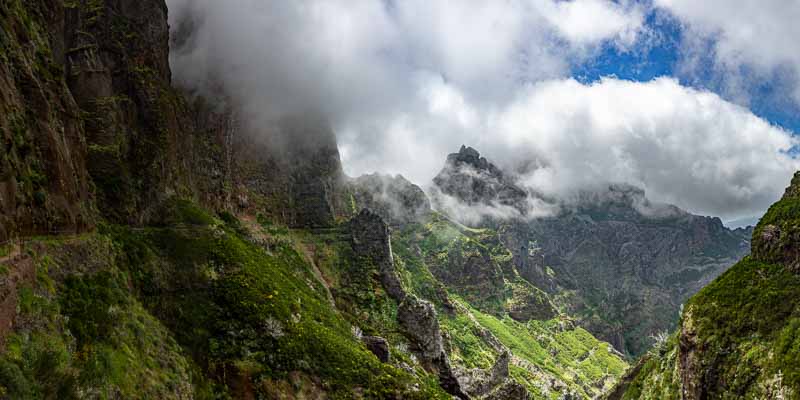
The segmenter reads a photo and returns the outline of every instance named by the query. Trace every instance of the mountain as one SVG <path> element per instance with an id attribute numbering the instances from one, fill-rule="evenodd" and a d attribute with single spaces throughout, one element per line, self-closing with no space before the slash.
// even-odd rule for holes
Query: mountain
<path id="1" fill-rule="evenodd" d="M 745 258 L 712 282 L 689 300 L 683 310 L 679 328 L 672 336 L 664 337 L 657 347 L 641 360 L 620 385 L 609 395 L 608 399 L 794 399 L 800 396 L 800 320 L 800 284 L 798 250 L 797 222 L 800 215 L 800 173 L 796 173 L 781 199 L 770 207 L 753 232 L 751 255 Z"/>
<path id="2" fill-rule="evenodd" d="M 627 185 L 610 185 L 601 190 L 584 191 L 570 199 L 554 200 L 526 190 L 517 184 L 513 176 L 502 171 L 472 148 L 462 147 L 459 152 L 449 155 L 443 169 L 434 179 L 434 203 L 454 218 L 478 227 L 492 227 L 498 231 L 504 244 L 512 250 L 515 268 L 523 278 L 556 298 L 559 310 L 577 317 L 577 323 L 600 338 L 613 344 L 619 351 L 634 356 L 642 355 L 652 344 L 654 335 L 674 329 L 681 305 L 693 294 L 748 253 L 750 229 L 726 229 L 718 218 L 697 216 L 670 205 L 654 204 L 647 199 L 643 190 Z"/>
<path id="3" fill-rule="evenodd" d="M 514 267 L 514 255 L 496 229 L 470 229 L 433 210 L 423 190 L 403 178 L 373 175 L 350 179 L 343 174 L 335 136 L 325 118 L 311 111 L 289 115 L 267 126 L 246 125 L 222 88 L 212 96 L 182 91 L 170 82 L 168 10 L 163 0 L 8 0 L 0 3 L 0 271 L 0 399 L 144 398 L 173 399 L 299 399 L 310 398 L 461 399 L 594 398 L 613 386 L 629 365 L 617 351 L 576 324 L 568 310 L 559 309 L 557 296 L 535 286 Z M 500 190 L 511 202 L 518 193 Z"/>

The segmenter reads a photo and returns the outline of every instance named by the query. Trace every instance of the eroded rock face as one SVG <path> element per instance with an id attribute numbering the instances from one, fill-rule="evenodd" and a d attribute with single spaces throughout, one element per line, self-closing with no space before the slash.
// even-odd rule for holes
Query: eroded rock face
<path id="1" fill-rule="evenodd" d="M 451 366 L 444 347 L 444 343 L 438 321 L 436 310 L 432 304 L 413 295 L 409 295 L 403 300 L 398 309 L 397 319 L 413 346 L 413 350 L 426 370 L 438 375 L 441 387 L 449 393 L 461 399 L 469 399 L 458 380 Z"/>
<path id="2" fill-rule="evenodd" d="M 411 295 L 406 297 L 406 299 L 400 304 L 397 317 L 399 322 L 413 343 L 421 359 L 435 368 L 438 362 L 445 358 L 444 346 L 435 308 L 432 304 L 415 296 Z"/>
<path id="3" fill-rule="evenodd" d="M 291 177 L 289 190 L 292 196 L 292 205 L 291 210 L 295 213 L 291 225 L 302 227 L 321 227 L 332 226 L 337 216 L 345 214 L 344 196 L 345 180 L 335 135 L 324 118 L 311 114 L 289 116 L 280 123 L 280 134 L 286 142 L 286 160 Z"/>
<path id="4" fill-rule="evenodd" d="M 357 257 L 361 258 L 375 265 L 380 273 L 381 284 L 388 295 L 396 301 L 401 302 L 405 299 L 406 295 L 396 271 L 394 265 L 389 228 L 379 215 L 367 209 L 363 209 L 359 214 L 350 221 L 350 229 L 352 241 L 352 246 Z"/>
<path id="5" fill-rule="evenodd" d="M 431 213 L 431 204 L 425 193 L 417 186 L 413 184 L 400 175 L 393 176 L 376 174 L 364 175 L 351 181 L 353 192 L 357 205 L 361 208 L 367 208 L 378 214 L 390 225 L 401 225 L 422 220 Z"/>
<path id="6" fill-rule="evenodd" d="M 66 85 L 65 34 L 72 29 L 66 22 L 64 6 L 58 2 L 26 1 L 14 0 L 0 2 L 0 41 L 3 47 L 0 64 L 0 159 L 0 243 L 14 236 L 34 234 L 47 234 L 60 231 L 73 232 L 81 231 L 93 224 L 94 216 L 89 202 L 91 198 L 89 178 L 86 171 L 87 137 L 78 103 Z"/>

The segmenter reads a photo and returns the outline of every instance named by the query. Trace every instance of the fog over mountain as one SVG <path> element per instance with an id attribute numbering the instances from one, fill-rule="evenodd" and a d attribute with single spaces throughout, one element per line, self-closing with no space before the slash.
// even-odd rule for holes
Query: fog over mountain
<path id="1" fill-rule="evenodd" d="M 757 116 L 728 96 L 686 86 L 680 78 L 661 77 L 645 81 L 631 81 L 609 76 L 588 83 L 570 76 L 574 66 L 590 61 L 608 49 L 623 54 L 637 54 L 665 39 L 645 23 L 654 6 L 636 2 L 613 2 L 597 0 L 432 3 L 425 1 L 343 1 L 277 2 L 238 0 L 234 2 L 169 0 L 172 31 L 191 33 L 174 45 L 171 58 L 175 83 L 206 93 L 221 89 L 241 108 L 241 118 L 249 130 L 263 135 L 274 120 L 287 113 L 319 112 L 329 120 L 337 134 L 346 172 L 355 176 L 370 172 L 401 173 L 415 183 L 427 184 L 436 173 L 442 156 L 463 143 L 472 145 L 508 169 L 522 172 L 524 181 L 538 191 L 557 196 L 609 182 L 629 183 L 644 188 L 651 199 L 673 203 L 693 212 L 733 219 L 760 213 L 780 195 L 781 189 L 799 164 L 790 154 L 797 141 L 790 132 Z M 727 34 L 727 25 L 720 25 L 719 65 L 734 66 L 729 54 L 754 55 L 754 50 L 738 50 L 736 37 Z M 658 2 L 657 14 L 686 19 L 694 27 L 706 17 L 677 2 Z M 690 41 L 687 33 L 680 71 L 689 72 Z"/>

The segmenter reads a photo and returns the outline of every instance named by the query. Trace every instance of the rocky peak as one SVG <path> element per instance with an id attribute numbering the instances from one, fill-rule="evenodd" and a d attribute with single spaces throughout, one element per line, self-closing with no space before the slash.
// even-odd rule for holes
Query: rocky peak
<path id="1" fill-rule="evenodd" d="M 480 204 L 493 206 L 498 205 L 514 207 L 522 214 L 527 210 L 524 204 L 529 194 L 516 184 L 512 178 L 504 174 L 500 169 L 483 157 L 473 147 L 462 146 L 458 153 L 453 153 L 448 156 L 444 167 L 433 180 L 434 185 L 442 194 L 452 197 L 461 202 L 470 205 Z"/>
<path id="2" fill-rule="evenodd" d="M 462 145 L 458 153 L 452 153 L 447 156 L 447 163 L 455 167 L 467 165 L 477 170 L 482 170 L 487 171 L 496 176 L 501 176 L 502 172 L 493 164 L 488 161 L 485 157 L 481 157 L 479 152 L 476 149 Z"/>

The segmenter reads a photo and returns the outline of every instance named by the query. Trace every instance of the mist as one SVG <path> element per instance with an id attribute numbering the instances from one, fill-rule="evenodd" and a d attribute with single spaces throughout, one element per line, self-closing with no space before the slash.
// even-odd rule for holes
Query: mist
<path id="1" fill-rule="evenodd" d="M 174 40 L 171 58 L 174 84 L 202 95 L 231 102 L 248 133 L 267 136 L 285 115 L 319 115 L 336 134 L 346 174 L 353 176 L 374 172 L 400 174 L 424 188 L 443 166 L 446 155 L 464 144 L 473 146 L 498 165 L 519 172 L 525 185 L 546 195 L 564 197 L 611 182 L 632 184 L 644 189 L 652 200 L 672 203 L 693 212 L 730 219 L 761 214 L 780 194 L 799 165 L 790 152 L 798 144 L 792 133 L 768 123 L 746 109 L 709 92 L 688 88 L 673 78 L 658 78 L 648 82 L 632 82 L 610 77 L 588 84 L 570 78 L 570 66 L 592 58 L 605 46 L 631 52 L 654 38 L 644 25 L 644 6 L 636 2 L 595 0 L 473 1 L 464 2 L 315 0 L 311 1 L 209 0 L 168 0 Z"/>

